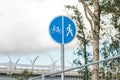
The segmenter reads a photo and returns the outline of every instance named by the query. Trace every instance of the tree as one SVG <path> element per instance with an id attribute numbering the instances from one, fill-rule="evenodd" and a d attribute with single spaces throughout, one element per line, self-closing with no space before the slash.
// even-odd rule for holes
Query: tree
<path id="1" fill-rule="evenodd" d="M 79 0 L 77 1 L 81 2 L 84 8 L 84 12 L 87 19 L 90 24 L 92 34 L 93 46 L 93 62 L 100 60 L 99 59 L 99 41 L 100 27 L 100 13 L 99 0 L 91 0 L 89 5 L 88 3 L 87 5 L 87 1 L 90 1 L 88 0 L 84 1 L 86 0 Z M 98 80 L 98 79 L 99 73 L 98 75 L 99 71 L 99 64 L 95 64 L 93 65 L 92 76 L 92 80 Z M 94 8 L 92 12 L 92 10 L 89 6 L 90 5 Z"/>
<path id="2" fill-rule="evenodd" d="M 100 21 L 104 24 L 101 26 L 105 27 L 102 29 L 104 29 L 103 36 L 105 33 L 105 37 L 109 35 L 109 37 L 108 40 L 107 40 L 102 43 L 102 47 L 100 51 L 101 51 L 102 56 L 105 58 L 112 57 L 116 55 L 119 55 L 120 53 L 120 7 L 119 3 L 120 5 L 120 0 L 106 0 L 108 1 L 102 0 L 101 4 L 100 8 L 101 6 L 101 13 L 102 17 L 106 18 L 105 17 L 109 20 L 109 31 L 110 31 L 108 34 L 108 29 L 107 27 L 105 32 L 105 28 L 108 23 L 108 21 L 102 20 Z M 111 70 L 113 66 L 114 68 L 116 65 L 114 67 L 113 63 L 118 64 L 120 64 L 120 59 L 116 59 L 118 60 L 112 60 L 114 61 L 110 62 L 109 66 L 111 67 Z M 119 77 L 119 74 L 118 71 L 116 75 Z M 105 66 L 109 64 L 105 63 L 103 65 Z M 106 79 L 109 80 L 111 79 Z M 107 33 L 108 35 L 106 35 Z M 112 73 L 111 74 L 112 76 Z"/>
<path id="3" fill-rule="evenodd" d="M 86 33 L 90 31 L 88 30 L 87 29 L 85 26 L 84 27 L 82 15 L 77 6 L 65 5 L 67 6 L 65 6 L 67 10 L 72 10 L 74 15 L 67 14 L 70 15 L 71 18 L 75 21 L 77 28 L 77 33 L 78 31 L 77 38 L 79 41 L 79 46 L 76 52 L 73 53 L 78 56 L 80 56 L 74 60 L 73 59 L 73 63 L 75 63 L 75 64 L 80 66 L 81 65 L 83 64 L 80 59 L 79 57 L 80 57 L 81 55 L 84 60 L 84 64 L 89 64 L 87 63 L 91 61 L 90 56 L 92 55 L 88 52 L 87 47 L 89 47 L 89 44 L 91 40 L 90 41 L 91 37 L 89 34 L 90 33 Z M 84 74 L 83 77 L 84 75 L 84 80 L 88 80 L 88 76 L 89 70 L 88 72 L 88 68 L 86 65 L 84 72 L 82 69 L 82 73 L 84 73 Z M 80 70 L 79 72 L 81 72 Z"/>
<path id="4" fill-rule="evenodd" d="M 101 29 L 103 33 L 102 36 L 104 36 L 108 38 L 107 36 L 109 36 L 109 40 L 102 41 L 104 42 L 101 44 L 105 45 L 103 47 L 106 45 L 108 45 L 105 47 L 109 48 L 106 50 L 109 52 L 105 53 L 108 54 L 109 57 L 111 53 L 113 57 L 115 54 L 119 54 L 120 50 L 119 49 L 120 43 L 119 45 L 120 39 L 120 7 L 119 3 L 120 5 L 120 0 L 110 0 L 104 1 L 106 0 L 101 0 L 100 8 L 101 10 L 101 14 L 104 19 L 106 16 L 107 20 L 102 20 L 101 18 L 101 25 L 102 23 L 101 27 L 102 25 Z M 104 52 L 106 51 L 104 48 L 100 48 L 103 50 L 100 50 Z M 110 32 L 108 34 L 108 28 L 109 28 Z M 109 27 L 106 26 L 107 25 L 108 23 Z M 106 28 L 104 27 L 108 27 L 107 28 Z M 104 29 L 104 33 L 103 31 Z"/>
<path id="5" fill-rule="evenodd" d="M 99 47 L 100 43 L 100 38 L 102 42 L 101 46 L 102 44 L 104 48 L 102 52 L 105 53 L 104 56 L 104 58 L 106 58 L 111 55 L 108 53 L 112 53 L 113 55 L 116 54 L 112 52 L 116 52 L 118 53 L 120 52 L 119 45 L 120 47 L 119 43 L 120 37 L 120 21 L 119 23 L 120 17 L 120 0 L 78 0 L 78 2 L 82 3 L 82 4 L 84 8 L 84 12 L 87 19 L 90 24 L 90 26 L 92 34 L 93 51 L 93 61 L 98 61 L 99 59 L 99 49 L 102 47 Z M 94 66 L 93 64 L 92 79 L 93 80 L 98 80 L 99 66 L 99 64 L 95 64 Z M 115 33 L 108 35 L 106 35 L 112 32 L 109 32 L 108 28 L 113 29 L 113 33 L 114 31 Z M 107 41 L 103 39 L 104 37 L 103 38 L 104 34 L 105 36 L 109 36 L 108 41 Z M 104 18 L 106 17 L 109 19 L 104 19 L 103 21 L 103 17 Z M 107 31 L 104 30 L 107 29 Z M 100 31 L 101 29 L 101 33 Z M 106 46 L 108 47 L 105 47 Z"/>
<path id="6" fill-rule="evenodd" d="M 84 12 L 87 19 L 90 24 L 92 34 L 93 46 L 93 61 L 98 61 L 99 59 L 99 38 L 100 24 L 100 15 L 99 4 L 98 0 L 92 0 L 91 2 L 93 3 L 94 11 L 93 13 L 92 11 L 89 7 L 85 0 L 78 0 L 78 2 L 82 3 L 82 4 L 84 8 Z M 87 39 L 85 38 L 85 34 L 83 30 L 85 28 L 82 28 L 80 33 L 79 31 L 77 31 L 81 34 L 82 34 L 83 37 L 79 36 L 80 35 L 76 36 L 79 38 L 77 39 L 83 39 L 81 40 L 83 43 L 83 47 L 84 45 L 83 49 L 85 64 L 87 63 L 86 46 L 88 43 L 87 44 Z M 97 64 L 93 65 L 92 78 L 94 80 L 98 80 L 98 74 L 99 66 L 100 65 Z M 75 18 L 77 21 L 78 19 L 77 23 L 81 22 L 79 17 L 81 16 L 77 15 L 77 19 L 76 17 L 72 17 Z M 78 26 L 83 27 L 83 25 L 79 25 L 81 24 L 77 25 L 77 27 L 80 27 Z M 78 11 L 80 10 L 76 10 L 76 13 L 80 12 Z M 88 79 L 86 78 L 85 78 L 86 80 Z M 86 69 L 87 71 L 87 66 Z"/>

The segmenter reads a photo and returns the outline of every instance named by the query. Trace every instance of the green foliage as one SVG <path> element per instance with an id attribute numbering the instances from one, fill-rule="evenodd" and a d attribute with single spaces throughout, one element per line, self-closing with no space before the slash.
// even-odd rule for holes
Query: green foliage
<path id="1" fill-rule="evenodd" d="M 87 48 L 86 50 L 87 46 L 89 46 L 90 40 L 91 40 L 91 36 L 90 33 L 87 32 L 87 28 L 85 27 L 83 21 L 84 23 L 83 18 L 81 12 L 79 10 L 77 5 L 74 6 L 73 4 L 73 6 L 69 5 L 67 5 L 65 6 L 66 10 L 72 10 L 73 12 L 73 14 L 69 16 L 74 20 L 75 24 L 76 22 L 77 30 L 77 34 L 78 32 L 77 37 L 77 38 L 79 42 L 79 49 L 78 47 L 76 52 L 73 53 L 78 56 L 82 56 L 83 59 L 84 57 L 87 61 L 88 63 L 88 58 L 90 55 L 89 54 L 91 53 L 87 52 Z M 73 62 L 78 65 L 79 65 L 83 64 L 79 61 L 81 60 L 77 58 L 77 60 L 76 58 Z"/>
<path id="2" fill-rule="evenodd" d="M 120 52 L 120 0 L 101 0 L 100 5 L 100 6 L 102 17 L 111 17 L 107 19 L 109 20 L 109 28 L 113 27 L 114 28 L 110 30 L 115 33 L 112 34 L 111 32 L 111 35 L 109 35 L 110 38 L 109 41 L 104 41 L 102 45 L 104 46 L 101 48 L 101 54 L 105 54 L 103 55 L 104 57 L 106 53 L 106 55 L 111 56 L 118 55 Z M 108 21 L 104 21 L 104 26 L 102 26 L 103 29 L 100 31 L 104 31 L 104 27 L 106 27 L 106 26 L 108 23 Z M 103 34 L 107 36 L 109 36 L 107 34 L 108 31 L 107 31 Z M 110 16 L 107 16 L 108 15 Z"/>
<path id="3" fill-rule="evenodd" d="M 89 30 L 87 33 L 87 28 L 85 27 L 83 21 L 84 23 L 83 18 L 81 12 L 79 10 L 77 5 L 75 6 L 67 5 L 65 6 L 67 10 L 72 10 L 73 12 L 73 14 L 69 16 L 74 20 L 75 24 L 76 22 L 77 30 L 77 34 L 78 32 L 77 37 L 77 38 L 79 42 L 79 46 L 75 52 L 74 51 L 74 55 L 75 55 L 79 56 L 77 58 L 73 60 L 73 63 L 77 65 L 78 66 L 83 65 L 81 64 L 86 64 L 91 60 L 90 56 L 91 56 L 87 49 L 87 48 L 89 45 L 91 38 L 91 36 L 89 32 L 88 34 Z M 85 77 L 84 75 L 84 80 L 87 80 L 88 78 L 88 67 L 85 67 L 84 71 L 82 70 L 82 72 L 84 72 L 84 73 Z M 81 56 L 84 60 L 84 62 L 85 63 L 81 62 L 81 58 L 80 58 Z M 77 71 L 80 72 L 81 72 L 81 71 Z"/>
<path id="4" fill-rule="evenodd" d="M 120 32 L 120 0 L 99 0 L 101 1 L 100 4 L 100 8 L 101 14 L 105 15 L 104 16 L 110 15 L 109 18 L 111 15 L 111 18 L 109 19 L 110 25 L 114 26 L 115 29 Z M 119 33 L 119 35 L 120 35 L 120 34 Z"/>
<path id="5" fill-rule="evenodd" d="M 14 80 L 29 80 L 29 77 L 33 74 L 27 70 L 25 70 L 20 74 L 13 75 Z"/>
<path id="6" fill-rule="evenodd" d="M 100 45 L 100 53 L 101 57 L 105 59 L 106 58 L 111 57 L 117 55 L 119 55 L 120 53 L 120 0 L 99 0 L 100 6 L 99 5 L 100 9 L 100 15 L 101 13 L 100 20 L 100 31 L 101 29 L 100 34 L 101 34 L 100 37 L 101 44 Z M 78 56 L 75 60 L 72 61 L 78 66 L 83 64 L 84 63 L 80 61 L 81 56 L 83 58 L 84 58 L 85 63 L 91 61 L 91 59 L 89 59 L 91 55 L 87 50 L 87 47 L 91 45 L 90 43 L 91 39 L 91 35 L 86 32 L 89 32 L 86 27 L 84 25 L 84 21 L 81 13 L 79 9 L 78 5 L 69 5 L 65 6 L 67 10 L 72 11 L 73 11 L 73 14 L 70 14 L 70 17 L 75 21 L 77 28 L 77 38 L 79 42 L 79 48 L 77 48 L 76 52 L 73 53 Z M 84 0 L 86 2 L 90 9 L 92 9 L 93 3 L 94 0 Z M 113 63 L 120 64 L 120 59 L 118 59 L 112 62 L 115 62 Z M 117 65 L 113 65 L 111 61 L 109 64 L 109 67 L 112 68 Z M 107 66 L 108 66 L 108 63 L 106 62 L 100 65 Z M 103 71 L 101 67 L 101 69 L 102 73 L 104 77 L 105 73 Z M 113 74 L 109 72 L 111 74 L 107 74 L 110 76 Z M 78 71 L 81 72 L 85 72 L 82 70 Z M 78 0 L 78 2 L 81 2 L 82 0 Z M 107 78 L 106 78 L 107 80 L 111 80 Z M 118 75 L 119 77 L 119 72 Z"/>
<path id="7" fill-rule="evenodd" d="M 102 14 L 106 14 L 111 13 L 115 15 L 120 15 L 120 0 L 101 0 L 100 4 L 101 6 L 100 5 L 101 11 Z"/>
<path id="8" fill-rule="evenodd" d="M 109 36 L 109 40 L 103 42 L 101 48 L 100 52 L 102 56 L 104 59 L 110 57 L 114 57 L 112 56 L 119 55 L 120 53 L 120 0 L 101 0 L 101 7 L 100 5 L 101 13 L 103 18 L 107 17 L 107 20 L 100 24 L 104 24 L 104 26 L 102 26 L 103 30 L 100 30 L 103 32 L 104 31 L 106 32 L 103 34 L 107 36 L 105 37 Z M 112 70 L 117 68 L 113 68 L 116 66 L 119 67 L 120 61 L 120 59 L 116 59 L 118 60 L 114 60 L 110 62 L 106 62 L 102 64 L 105 68 L 105 66 L 110 66 L 108 67 Z M 110 76 L 114 74 L 110 72 L 109 71 L 109 75 L 107 71 L 107 75 Z M 107 29 L 106 31 L 103 29 L 106 27 L 108 27 L 110 30 Z M 119 75 L 119 73 L 116 74 L 118 78 L 120 78 Z M 107 80 L 112 80 L 112 78 L 108 78 L 107 76 Z M 108 31 L 110 34 L 111 35 L 107 35 Z"/>

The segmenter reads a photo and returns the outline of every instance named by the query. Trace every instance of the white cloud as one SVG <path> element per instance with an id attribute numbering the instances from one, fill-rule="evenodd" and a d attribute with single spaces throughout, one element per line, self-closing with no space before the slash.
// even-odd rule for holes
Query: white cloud
<path id="1" fill-rule="evenodd" d="M 61 15 L 66 14 L 63 12 L 64 6 L 63 8 L 64 0 L 41 0 L 43 1 L 37 0 L 0 0 L 0 14 L 1 12 L 0 21 L 0 50 L 3 51 L 14 52 L 18 51 L 23 52 L 40 52 L 49 50 L 60 46 L 54 42 L 51 38 L 48 31 L 49 25 L 51 20 L 55 17 L 59 15 Z"/>

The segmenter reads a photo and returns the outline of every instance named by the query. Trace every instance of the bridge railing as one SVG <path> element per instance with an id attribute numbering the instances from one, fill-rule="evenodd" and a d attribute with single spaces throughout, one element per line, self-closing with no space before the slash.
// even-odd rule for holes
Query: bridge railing
<path id="1" fill-rule="evenodd" d="M 99 80 L 120 80 L 120 55 L 119 55 L 109 58 L 99 61 L 94 62 L 89 64 L 86 64 L 81 66 L 75 67 L 61 71 L 47 74 L 41 74 L 43 75 L 36 77 L 28 79 L 30 80 L 61 80 L 59 79 L 64 80 L 91 80 L 92 74 L 92 65 L 97 64 L 99 64 Z M 64 72 L 64 78 L 60 75 L 63 74 Z M 87 68 L 87 74 L 86 71 L 86 66 Z M 89 76 L 86 76 L 87 75 Z"/>
<path id="2" fill-rule="evenodd" d="M 0 73 L 4 73 L 8 75 L 17 74 L 19 73 L 19 75 L 22 71 L 27 70 L 30 72 L 31 72 L 32 69 L 32 73 L 35 74 L 47 73 L 52 72 L 60 71 L 60 66 L 54 65 L 56 64 L 44 65 L 36 65 L 32 66 L 32 64 L 17 64 L 12 62 L 9 62 L 5 63 L 0 63 Z M 64 68 L 68 68 L 70 67 L 66 67 Z"/>

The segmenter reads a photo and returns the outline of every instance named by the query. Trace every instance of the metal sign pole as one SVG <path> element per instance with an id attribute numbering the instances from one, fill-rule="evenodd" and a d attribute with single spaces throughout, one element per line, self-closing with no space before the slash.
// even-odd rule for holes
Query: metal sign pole
<path id="1" fill-rule="evenodd" d="M 61 44 L 61 70 L 63 71 L 64 70 L 64 44 Z M 64 80 L 64 72 L 63 72 L 61 74 L 61 80 Z"/>
<path id="2" fill-rule="evenodd" d="M 61 51 L 61 69 L 63 72 L 64 68 L 64 17 L 62 15 L 62 38 Z M 65 72 L 61 73 L 61 80 L 64 80 L 64 73 Z"/>
<path id="3" fill-rule="evenodd" d="M 69 18 L 65 16 L 59 16 L 55 18 L 54 18 L 51 23 L 50 26 L 49 30 L 50 32 L 51 37 L 57 42 L 61 44 L 61 71 L 64 71 L 64 66 L 65 66 L 64 63 L 64 44 L 68 43 L 73 40 L 76 34 L 76 30 L 74 22 Z M 64 72 L 61 74 L 61 80 L 64 80 Z"/>

